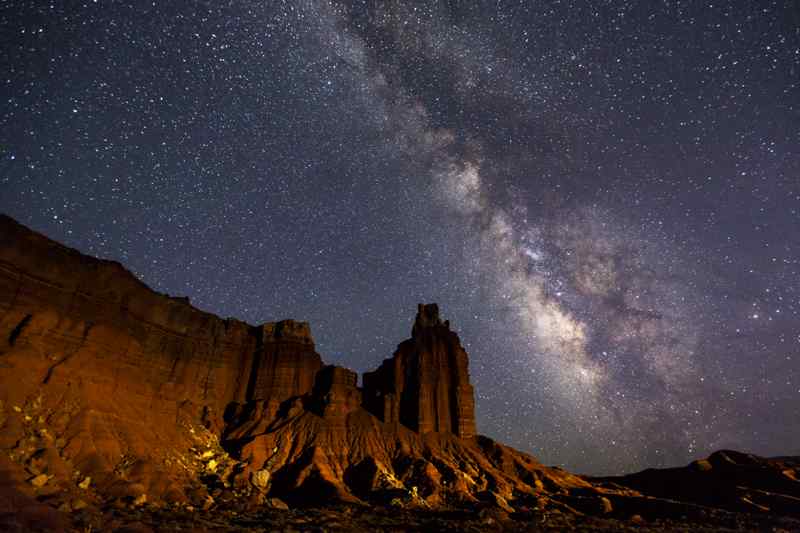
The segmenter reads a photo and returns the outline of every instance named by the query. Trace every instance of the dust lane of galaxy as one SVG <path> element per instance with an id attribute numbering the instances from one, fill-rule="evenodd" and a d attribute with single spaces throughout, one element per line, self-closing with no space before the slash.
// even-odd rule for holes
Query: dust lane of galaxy
<path id="1" fill-rule="evenodd" d="M 0 210 L 60 241 L 94 255 L 120 260 L 155 290 L 187 296 L 200 308 L 256 323 L 288 317 L 310 320 L 323 359 L 362 371 L 374 368 L 407 335 L 417 302 L 437 301 L 470 352 L 480 432 L 582 473 L 606 473 L 681 464 L 723 447 L 770 455 L 798 454 L 800 386 L 800 13 L 791 1 L 725 4 L 604 2 L 514 3 L 299 2 L 163 3 L 7 3 L 0 12 L 4 52 L 0 128 Z"/>

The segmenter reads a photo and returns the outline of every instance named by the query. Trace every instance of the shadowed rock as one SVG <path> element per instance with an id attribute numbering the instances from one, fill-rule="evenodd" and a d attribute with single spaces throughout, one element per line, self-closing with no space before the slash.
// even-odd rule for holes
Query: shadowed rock
<path id="1" fill-rule="evenodd" d="M 695 461 L 685 467 L 661 469 L 648 469 L 641 472 L 624 476 L 596 478 L 595 481 L 628 487 L 649 495 L 740 512 L 771 512 L 787 515 L 800 516 L 800 462 L 796 457 L 766 458 L 729 450 L 721 450 L 704 459 Z"/>
<path id="2" fill-rule="evenodd" d="M 313 403 L 317 413 L 329 420 L 338 420 L 343 423 L 346 415 L 361 407 L 362 393 L 357 387 L 358 373 L 342 367 L 330 365 L 325 367 L 317 373 L 313 393 Z"/>

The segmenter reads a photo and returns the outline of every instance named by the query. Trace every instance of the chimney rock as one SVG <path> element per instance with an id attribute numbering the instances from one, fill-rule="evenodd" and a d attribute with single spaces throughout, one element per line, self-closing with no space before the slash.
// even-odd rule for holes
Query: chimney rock
<path id="1" fill-rule="evenodd" d="M 475 436 L 474 395 L 468 372 L 468 357 L 456 333 L 450 331 L 449 322 L 440 320 L 438 304 L 420 304 L 412 330 L 412 338 L 400 344 L 392 358 L 385 360 L 378 369 L 364 375 L 364 404 L 369 411 L 387 423 L 400 423 L 421 434 L 431 432 L 447 432 L 466 438 Z"/>

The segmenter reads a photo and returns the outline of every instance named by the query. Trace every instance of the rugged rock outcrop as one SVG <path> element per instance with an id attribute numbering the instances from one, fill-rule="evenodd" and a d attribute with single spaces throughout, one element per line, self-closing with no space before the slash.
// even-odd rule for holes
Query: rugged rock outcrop
<path id="1" fill-rule="evenodd" d="M 290 398 L 306 395 L 312 391 L 317 373 L 323 366 L 321 358 L 316 352 L 308 323 L 286 320 L 278 322 L 261 325 L 252 365 L 246 397 L 247 400 L 260 400 L 265 402 L 266 416 L 274 417 L 282 403 Z"/>
<path id="2" fill-rule="evenodd" d="M 467 369 L 467 356 L 456 334 L 440 319 L 436 304 L 420 305 L 410 340 L 401 343 L 393 358 L 386 360 L 376 372 L 365 374 L 364 389 L 358 389 L 356 372 L 330 365 L 316 372 L 313 390 L 287 399 L 275 414 L 261 399 L 231 405 L 222 445 L 240 462 L 241 470 L 232 483 L 246 490 L 246 481 L 259 486 L 265 497 L 276 496 L 295 504 L 321 503 L 330 501 L 388 503 L 394 502 L 425 507 L 447 505 L 509 505 L 516 501 L 537 502 L 536 495 L 580 489 L 591 490 L 591 486 L 569 473 L 544 467 L 533 458 L 475 434 L 473 393 Z"/>
<path id="3" fill-rule="evenodd" d="M 92 486 L 107 494 L 144 493 L 173 497 L 183 494 L 185 472 L 171 467 L 177 456 L 194 444 L 189 428 L 202 422 L 218 428 L 223 410 L 233 399 L 244 401 L 260 331 L 236 320 L 224 320 L 191 307 L 187 300 L 154 293 L 118 263 L 90 258 L 31 231 L 5 216 L 0 219 L 0 434 L 0 447 L 15 461 L 28 466 L 36 454 L 51 458 L 46 462 L 54 477 L 47 485 L 70 484 L 73 473 L 91 473 Z"/>
<path id="4" fill-rule="evenodd" d="M 372 413 L 386 423 L 400 423 L 422 434 L 430 432 L 445 432 L 467 438 L 475 435 L 474 395 L 468 372 L 468 357 L 455 333 L 450 330 L 449 323 L 441 321 L 437 304 L 426 305 L 420 304 L 412 330 L 412 338 L 400 344 L 393 358 L 384 361 L 378 370 L 364 374 L 364 391 L 366 406 Z"/>

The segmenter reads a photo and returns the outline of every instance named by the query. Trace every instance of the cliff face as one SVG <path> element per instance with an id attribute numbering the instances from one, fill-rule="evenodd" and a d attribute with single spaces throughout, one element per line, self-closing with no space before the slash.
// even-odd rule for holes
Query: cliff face
<path id="1" fill-rule="evenodd" d="M 76 470 L 97 472 L 97 483 L 117 483 L 113 473 L 124 457 L 137 457 L 159 466 L 171 450 L 188 442 L 182 425 L 204 418 L 210 425 L 232 400 L 244 399 L 252 361 L 258 342 L 257 330 L 237 320 L 224 320 L 191 307 L 186 300 L 155 294 L 117 263 L 90 258 L 28 230 L 7 217 L 0 217 L 0 400 L 7 415 L 0 439 L 1 448 L 17 450 L 19 460 L 43 446 Z M 51 437 L 24 448 L 18 444 L 21 440 L 38 438 L 44 428 Z M 155 453 L 164 456 L 150 462 Z"/>
<path id="2" fill-rule="evenodd" d="M 393 357 L 383 362 L 377 370 L 364 374 L 364 392 L 367 408 L 376 416 L 386 423 L 400 423 L 422 434 L 430 432 L 446 432 L 467 438 L 475 435 L 474 396 L 468 373 L 468 357 L 455 333 L 449 330 L 449 322 L 441 322 L 437 304 L 426 305 L 420 304 L 412 330 L 412 338 L 400 344 Z"/>
<path id="3" fill-rule="evenodd" d="M 306 395 L 312 391 L 316 375 L 323 365 L 320 355 L 316 352 L 308 323 L 285 320 L 280 322 L 263 324 L 260 329 L 259 342 L 255 349 L 246 400 L 264 400 L 268 414 L 275 417 L 281 404 L 289 398 Z"/>

